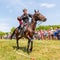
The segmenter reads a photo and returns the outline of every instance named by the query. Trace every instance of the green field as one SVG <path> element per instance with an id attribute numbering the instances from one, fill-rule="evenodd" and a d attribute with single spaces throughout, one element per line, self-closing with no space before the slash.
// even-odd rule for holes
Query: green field
<path id="1" fill-rule="evenodd" d="M 21 39 L 19 42 L 20 48 L 19 50 L 16 50 L 16 41 L 14 40 L 6 40 L 2 39 L 4 40 L 0 40 L 0 60 L 60 60 L 60 41 L 56 40 L 34 40 L 34 47 L 32 52 L 28 55 L 26 51 L 27 44 L 27 40 L 23 39 L 25 40 Z M 32 57 L 32 59 L 28 58 L 31 57 Z M 18 51 L 19 54 L 17 54 Z M 29 57 L 26 57 L 27 55 Z M 24 56 L 25 54 L 26 56 Z"/>

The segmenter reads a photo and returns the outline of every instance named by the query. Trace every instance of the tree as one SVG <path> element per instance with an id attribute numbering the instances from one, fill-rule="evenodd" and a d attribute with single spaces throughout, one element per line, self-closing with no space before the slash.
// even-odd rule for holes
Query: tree
<path id="1" fill-rule="evenodd" d="M 60 27 L 60 25 L 45 25 L 47 26 L 42 25 L 40 26 L 39 26 L 35 29 L 37 30 L 41 30 L 39 29 L 45 30 L 49 30 L 51 27 L 55 29 L 55 28 Z"/>
<path id="2" fill-rule="evenodd" d="M 5 34 L 5 33 L 0 31 L 0 36 L 6 35 Z"/>
<path id="3" fill-rule="evenodd" d="M 1 40 L 2 38 L 5 34 L 5 33 L 0 31 L 0 36 Z"/>

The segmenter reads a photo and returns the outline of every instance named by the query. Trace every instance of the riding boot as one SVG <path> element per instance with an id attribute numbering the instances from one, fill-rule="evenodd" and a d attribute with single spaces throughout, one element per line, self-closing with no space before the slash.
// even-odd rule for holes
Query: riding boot
<path id="1" fill-rule="evenodd" d="M 22 35 L 23 25 L 20 25 L 18 28 L 18 29 L 20 33 L 20 37 Z"/>

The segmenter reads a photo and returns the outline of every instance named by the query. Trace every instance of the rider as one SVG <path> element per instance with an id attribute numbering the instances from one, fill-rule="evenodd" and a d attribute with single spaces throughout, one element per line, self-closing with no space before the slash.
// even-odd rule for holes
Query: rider
<path id="1" fill-rule="evenodd" d="M 27 9 L 23 9 L 23 14 L 19 19 L 17 18 L 20 24 L 18 28 L 20 31 L 20 28 L 23 28 L 25 30 L 26 25 L 30 24 L 29 23 L 29 18 L 32 18 L 32 15 L 28 13 Z"/>

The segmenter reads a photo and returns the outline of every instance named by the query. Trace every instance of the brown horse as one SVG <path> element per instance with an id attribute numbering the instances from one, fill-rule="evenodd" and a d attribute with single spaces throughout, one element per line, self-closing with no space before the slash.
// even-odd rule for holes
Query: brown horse
<path id="1" fill-rule="evenodd" d="M 30 51 L 32 51 L 33 47 L 33 42 L 32 38 L 33 40 L 33 35 L 34 35 L 37 22 L 38 21 L 46 22 L 44 21 L 46 21 L 46 17 L 41 14 L 40 12 L 35 10 L 35 12 L 32 18 L 30 25 L 29 24 L 26 30 L 23 35 L 20 36 L 22 37 L 19 37 L 20 33 L 17 28 L 15 30 L 11 36 L 11 39 L 14 34 L 16 35 L 17 48 L 19 48 L 19 43 L 18 42 L 20 38 L 24 37 L 28 39 L 28 44 L 27 49 L 28 53 Z"/>

